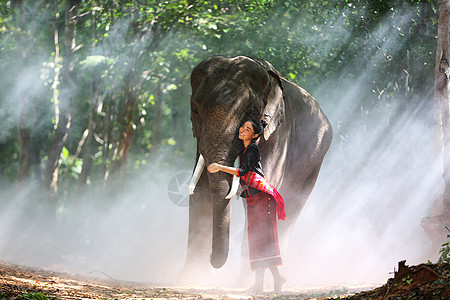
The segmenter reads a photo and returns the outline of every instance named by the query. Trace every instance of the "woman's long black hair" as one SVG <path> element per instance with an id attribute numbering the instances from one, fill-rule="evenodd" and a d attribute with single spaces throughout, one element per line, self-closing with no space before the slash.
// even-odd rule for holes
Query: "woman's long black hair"
<path id="1" fill-rule="evenodd" d="M 255 134 L 259 134 L 257 135 L 259 136 L 252 140 L 257 140 L 261 135 L 262 134 L 264 129 L 267 125 L 267 124 L 264 120 L 260 120 L 253 118 L 248 120 L 252 123 L 252 126 Z"/>

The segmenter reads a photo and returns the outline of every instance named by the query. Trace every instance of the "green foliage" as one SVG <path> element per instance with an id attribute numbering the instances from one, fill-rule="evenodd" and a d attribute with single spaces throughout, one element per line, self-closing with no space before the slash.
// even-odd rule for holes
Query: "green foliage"
<path id="1" fill-rule="evenodd" d="M 440 250 L 439 249 L 440 256 L 437 262 L 438 263 L 450 263 L 450 242 L 445 242 L 447 243 L 442 244 L 442 246 Z M 450 235 L 448 235 L 447 238 L 450 238 Z"/>
<path id="2" fill-rule="evenodd" d="M 25 293 L 21 295 L 20 295 L 18 299 L 24 299 L 41 300 L 46 300 L 50 299 L 45 295 L 46 294 L 42 292 L 40 293 Z"/>
<path id="3" fill-rule="evenodd" d="M 370 93 L 353 99 L 361 105 L 360 111 L 350 112 L 349 119 L 363 118 L 374 110 L 385 109 L 386 123 L 390 121 L 390 109 L 393 103 L 427 93 L 432 85 L 437 23 L 437 10 L 435 1 L 323 1 L 319 3 L 308 1 L 274 0 L 249 1 L 245 0 L 178 1 L 132 0 L 108 1 L 93 0 L 81 1 L 73 24 L 77 32 L 73 54 L 73 74 L 69 84 L 61 79 L 61 69 L 67 59 L 65 47 L 65 2 L 31 1 L 22 1 L 29 8 L 21 15 L 17 1 L 0 1 L 0 68 L 9 72 L 0 81 L 0 116 L 5 122 L 0 133 L 0 175 L 13 180 L 17 177 L 21 153 L 24 149 L 17 140 L 17 123 L 29 130 L 33 156 L 30 174 L 39 178 L 54 135 L 58 108 L 64 89 L 72 85 L 71 126 L 59 162 L 59 180 L 69 186 L 76 181 L 105 180 L 107 174 L 124 167 L 131 171 L 157 159 L 166 150 L 180 158 L 192 158 L 195 154 L 195 142 L 192 137 L 189 102 L 190 88 L 189 75 L 194 66 L 210 55 L 234 56 L 242 54 L 268 60 L 287 78 L 312 91 L 341 79 L 352 81 L 357 77 L 355 66 L 368 75 L 358 79 Z M 330 87 L 321 94 L 320 103 L 338 103 L 342 95 Z M 335 133 L 344 140 L 348 124 L 338 119 Z M 168 154 L 165 163 L 173 163 L 173 156 Z"/>
<path id="4" fill-rule="evenodd" d="M 343 286 L 341 290 L 337 289 L 338 290 L 331 290 L 327 293 L 314 294 L 314 297 L 321 298 L 334 298 L 347 295 L 348 291 L 348 289 L 344 287 Z"/>
<path id="5" fill-rule="evenodd" d="M 409 274 L 408 276 L 402 278 L 402 283 L 408 285 L 412 284 L 413 280 L 414 279 L 410 278 Z"/>
<path id="6" fill-rule="evenodd" d="M 318 299 L 329 299 L 334 298 L 332 299 L 344 297 L 349 294 L 348 293 L 348 289 L 344 287 L 342 287 L 342 289 L 331 290 L 328 292 L 324 292 L 316 293 L 301 295 L 301 299 L 313 299 L 311 298 Z M 271 299 L 275 300 L 279 300 L 290 299 L 291 297 L 280 296 L 276 296 Z"/>
<path id="7" fill-rule="evenodd" d="M 60 167 L 60 173 L 63 175 L 69 176 L 69 178 L 75 179 L 79 179 L 78 178 L 81 172 L 83 163 L 82 159 L 75 157 L 72 155 L 70 155 L 69 150 L 65 147 L 63 147 L 63 149 L 61 153 L 61 157 L 59 161 Z"/>

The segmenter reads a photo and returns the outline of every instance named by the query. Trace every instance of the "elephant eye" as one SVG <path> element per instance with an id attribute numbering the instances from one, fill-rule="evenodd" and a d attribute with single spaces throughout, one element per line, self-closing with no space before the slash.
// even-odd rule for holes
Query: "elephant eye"
<path id="1" fill-rule="evenodd" d="M 194 102 L 191 102 L 191 114 L 193 114 L 198 115 L 199 113 L 198 104 Z"/>

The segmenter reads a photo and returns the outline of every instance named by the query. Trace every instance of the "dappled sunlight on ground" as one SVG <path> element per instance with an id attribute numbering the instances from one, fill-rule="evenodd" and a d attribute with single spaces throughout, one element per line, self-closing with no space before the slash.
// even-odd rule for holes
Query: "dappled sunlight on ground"
<path id="1" fill-rule="evenodd" d="M 29 299 L 181 299 L 287 299 L 315 299 L 344 298 L 357 300 L 368 299 L 405 299 L 411 296 L 415 299 L 447 299 L 450 294 L 450 264 L 432 265 L 406 266 L 384 285 L 380 284 L 364 284 L 348 286 L 331 286 L 289 287 L 284 290 L 282 294 L 277 295 L 267 291 L 260 295 L 250 295 L 241 289 L 214 287 L 201 287 L 165 286 L 154 283 L 144 283 L 115 280 L 111 278 L 105 279 L 65 273 L 4 263 L 0 263 L 0 299 L 21 299 L 25 296 Z"/>
<path id="2" fill-rule="evenodd" d="M 213 287 L 200 287 L 164 286 L 153 283 L 143 283 L 114 280 L 110 278 L 104 279 L 79 275 L 74 275 L 36 268 L 0 263 L 0 294 L 5 299 L 13 299 L 25 294 L 34 295 L 44 295 L 49 299 L 157 299 L 272 299 L 279 296 L 285 299 L 318 299 L 323 297 L 341 295 L 348 295 L 357 291 L 366 290 L 374 287 L 365 285 L 350 287 L 334 287 L 330 286 L 314 287 L 289 287 L 280 295 L 276 295 L 268 291 L 261 295 L 247 295 L 243 289 Z"/>

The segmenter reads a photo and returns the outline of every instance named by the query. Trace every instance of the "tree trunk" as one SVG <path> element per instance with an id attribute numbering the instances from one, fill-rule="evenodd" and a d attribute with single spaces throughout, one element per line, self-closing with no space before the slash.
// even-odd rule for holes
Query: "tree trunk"
<path id="1" fill-rule="evenodd" d="M 98 106 L 101 96 L 98 90 L 98 80 L 93 80 L 93 101 L 91 101 L 89 115 L 89 120 L 88 127 L 85 132 L 85 135 L 83 135 L 84 140 L 80 141 L 77 153 L 82 153 L 82 157 L 83 163 L 82 170 L 80 176 L 78 180 L 78 187 L 80 187 L 87 183 L 87 180 L 91 173 L 93 162 L 92 144 L 94 139 L 93 135 L 95 131 L 97 124 L 97 118 L 96 118 Z M 83 148 L 83 150 L 80 149 Z"/>
<path id="2" fill-rule="evenodd" d="M 125 129 L 122 135 L 120 136 L 121 140 L 119 141 L 120 173 L 120 192 L 124 191 L 124 186 L 126 178 L 126 168 L 127 158 L 131 140 L 133 130 L 134 108 L 136 101 L 136 93 L 132 74 L 131 73 L 126 77 L 124 91 L 125 89 L 125 100 L 124 115 L 123 119 L 125 123 Z"/>
<path id="3" fill-rule="evenodd" d="M 61 71 L 61 79 L 59 105 L 57 109 L 56 116 L 57 121 L 56 126 L 55 133 L 52 139 L 50 147 L 48 151 L 48 159 L 46 163 L 44 174 L 44 184 L 50 191 L 52 196 L 56 196 L 57 192 L 58 174 L 58 164 L 62 149 L 67 138 L 71 122 L 71 107 L 73 88 L 72 78 L 73 76 L 73 51 L 75 47 L 75 43 L 76 31 L 75 27 L 76 17 L 80 0 L 66 0 L 65 7 L 66 11 L 65 20 L 65 39 L 63 47 L 63 59 Z"/>
<path id="4" fill-rule="evenodd" d="M 449 51 L 450 41 L 449 37 L 450 23 L 449 15 L 450 7 L 450 0 L 440 0 L 440 13 L 436 57 L 435 80 L 435 92 L 434 96 L 435 100 L 435 107 L 441 112 L 434 115 L 439 119 L 435 119 L 435 124 L 438 136 L 442 136 L 443 162 L 444 195 L 444 213 L 450 216 L 450 108 L 449 79 L 450 75 L 449 60 Z"/>
<path id="5" fill-rule="evenodd" d="M 155 104 L 152 123 L 152 136 L 151 141 L 152 147 L 151 149 L 153 157 L 158 157 L 160 153 L 161 144 L 163 139 L 163 116 L 165 104 L 163 97 L 163 90 L 164 88 L 163 83 L 163 79 L 160 79 L 159 83 L 155 87 Z"/>
<path id="6" fill-rule="evenodd" d="M 111 165 L 111 160 L 109 156 L 111 151 L 110 150 L 110 145 L 112 145 L 111 132 L 112 134 L 112 127 L 114 123 L 114 110 L 112 107 L 114 101 L 114 95 L 108 95 L 104 105 L 105 109 L 105 115 L 103 125 L 103 140 L 102 149 L 103 171 L 103 185 L 105 185 L 109 177 Z"/>
<path id="7" fill-rule="evenodd" d="M 28 179 L 30 175 L 31 163 L 31 130 L 28 128 L 21 128 L 22 122 L 24 116 L 20 113 L 19 120 L 19 124 L 18 137 L 20 152 L 19 157 L 19 161 L 18 182 L 20 183 L 24 182 Z"/>
<path id="8" fill-rule="evenodd" d="M 102 108 L 104 96 L 103 95 L 104 88 L 101 83 L 99 76 L 93 77 L 91 86 L 93 95 L 90 99 L 89 120 L 88 127 L 85 132 L 88 135 L 83 135 L 84 140 L 80 141 L 77 153 L 80 153 L 83 161 L 82 170 L 78 180 L 77 186 L 80 187 L 86 184 L 90 175 L 94 161 L 93 156 L 93 149 L 94 136 L 98 121 L 97 116 L 98 110 Z M 92 40 L 94 41 L 98 39 L 97 32 L 97 20 L 95 9 L 92 13 Z M 98 66 L 98 74 L 102 74 L 103 69 Z M 92 47 L 96 48 L 95 42 L 92 42 Z"/>
<path id="9" fill-rule="evenodd" d="M 18 129 L 19 155 L 18 183 L 21 183 L 27 180 L 30 175 L 31 161 L 31 137 L 32 133 L 29 114 L 31 102 L 28 94 L 26 92 L 19 96 L 18 103 L 18 121 L 17 125 Z M 12 5 L 14 10 L 14 20 L 17 25 L 16 26 L 21 29 L 21 31 L 26 32 L 25 20 L 26 16 L 24 13 L 24 6 L 23 1 L 14 1 Z M 29 57 L 27 49 L 30 49 L 28 42 L 23 35 L 19 35 L 17 43 L 20 47 L 18 62 L 19 61 L 21 65 L 19 69 L 21 73 L 24 69 Z"/>

